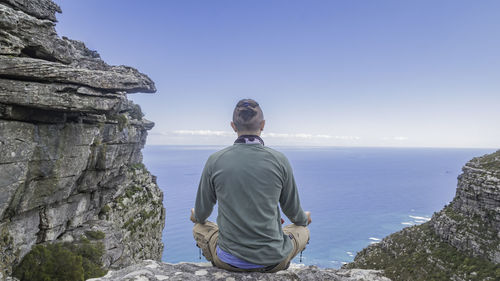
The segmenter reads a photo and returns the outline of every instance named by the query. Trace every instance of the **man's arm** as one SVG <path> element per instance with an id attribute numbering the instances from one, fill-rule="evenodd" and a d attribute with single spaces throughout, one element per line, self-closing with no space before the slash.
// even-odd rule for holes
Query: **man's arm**
<path id="1" fill-rule="evenodd" d="M 285 172 L 284 177 L 284 182 L 280 197 L 280 204 L 282 209 L 284 213 L 295 225 L 306 226 L 310 223 L 310 213 L 306 214 L 302 209 L 300 203 L 298 192 L 293 173 L 291 166 L 286 158 L 284 158 L 283 163 Z"/>
<path id="2" fill-rule="evenodd" d="M 216 202 L 216 197 L 215 190 L 213 186 L 211 181 L 211 177 L 209 159 L 205 165 L 204 169 L 202 173 L 197 193 L 194 212 L 192 211 L 192 216 L 191 220 L 196 220 L 193 222 L 205 223 L 206 220 L 210 215 Z"/>

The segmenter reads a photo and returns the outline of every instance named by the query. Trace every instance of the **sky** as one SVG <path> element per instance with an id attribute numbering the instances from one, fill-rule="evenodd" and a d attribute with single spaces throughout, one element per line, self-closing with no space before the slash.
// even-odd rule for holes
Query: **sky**
<path id="1" fill-rule="evenodd" d="M 229 145 L 236 139 L 230 125 L 234 105 L 242 98 L 253 98 L 261 104 L 266 122 L 263 137 L 267 145 L 402 147 L 457 147 L 498 148 L 500 144 L 500 1 L 422 0 L 407 1 L 393 0 L 306 0 L 151 0 L 147 1 L 117 0 L 56 0 L 63 10 L 58 16 L 57 30 L 59 35 L 82 41 L 91 49 L 96 50 L 108 64 L 133 66 L 153 79 L 158 90 L 155 94 L 129 94 L 129 98 L 141 105 L 146 118 L 157 123 L 148 136 L 148 145 Z"/>

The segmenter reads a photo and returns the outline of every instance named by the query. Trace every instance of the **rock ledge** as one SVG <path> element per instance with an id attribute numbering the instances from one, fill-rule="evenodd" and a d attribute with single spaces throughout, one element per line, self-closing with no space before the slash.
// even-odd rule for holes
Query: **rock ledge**
<path id="1" fill-rule="evenodd" d="M 313 266 L 307 266 L 296 264 L 292 264 L 288 270 L 275 273 L 242 273 L 230 272 L 214 267 L 209 263 L 182 263 L 174 264 L 158 262 L 151 260 L 144 260 L 142 262 L 117 271 L 111 271 L 105 276 L 100 278 L 90 279 L 87 281 L 111 281 L 120 280 L 124 281 L 131 280 L 137 281 L 186 280 L 217 280 L 230 281 L 245 280 L 249 281 L 256 280 L 327 280 L 350 281 L 390 281 L 390 279 L 383 277 L 381 271 L 356 269 L 346 270 L 324 269 Z"/>

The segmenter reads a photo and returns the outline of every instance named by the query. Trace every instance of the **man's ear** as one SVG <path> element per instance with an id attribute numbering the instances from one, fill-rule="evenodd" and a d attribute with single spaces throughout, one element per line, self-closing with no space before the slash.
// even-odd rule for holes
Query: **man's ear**
<path id="1" fill-rule="evenodd" d="M 262 120 L 260 123 L 260 129 L 262 132 L 265 126 L 265 120 Z"/>
<path id="2" fill-rule="evenodd" d="M 237 132 L 237 130 L 236 126 L 232 120 L 230 123 L 230 124 L 234 131 L 235 132 Z"/>

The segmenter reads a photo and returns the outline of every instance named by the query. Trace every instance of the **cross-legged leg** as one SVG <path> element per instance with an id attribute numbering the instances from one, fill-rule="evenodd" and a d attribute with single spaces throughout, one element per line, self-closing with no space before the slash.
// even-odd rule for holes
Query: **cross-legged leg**
<path id="1" fill-rule="evenodd" d="M 294 246 L 288 257 L 279 264 L 268 272 L 276 272 L 282 270 L 284 270 L 288 268 L 291 261 L 297 254 L 304 250 L 308 242 L 310 237 L 310 233 L 307 227 L 303 226 L 298 226 L 294 224 L 291 224 L 284 227 L 283 230 L 284 233 L 290 236 L 293 246 Z"/>

